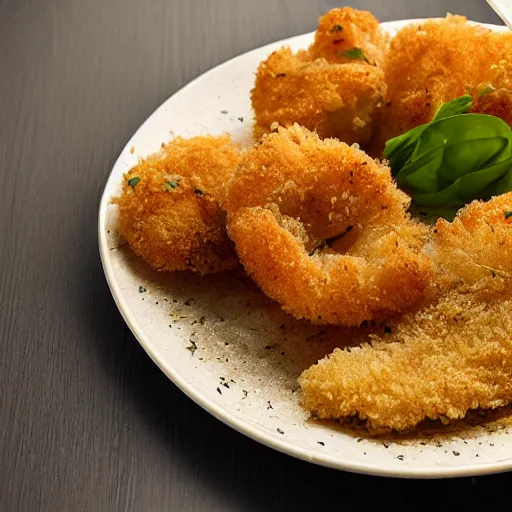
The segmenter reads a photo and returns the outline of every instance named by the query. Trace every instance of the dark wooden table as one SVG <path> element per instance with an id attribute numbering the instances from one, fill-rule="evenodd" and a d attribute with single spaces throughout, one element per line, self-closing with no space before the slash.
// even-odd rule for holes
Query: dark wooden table
<path id="1" fill-rule="evenodd" d="M 96 233 L 97 207 L 102 189 L 116 157 L 132 133 L 160 103 L 193 78 L 226 59 L 269 42 L 313 30 L 319 14 L 338 4 L 334 2 L 311 0 L 0 0 L 0 512 L 117 511 L 257 511 L 383 509 L 457 509 L 484 499 L 488 507 L 507 493 L 508 475 L 451 481 L 399 481 L 354 475 L 317 467 L 272 451 L 236 433 L 208 415 L 175 388 L 145 354 L 122 321 L 108 290 L 99 261 Z M 372 10 L 382 20 L 443 15 L 448 11 L 462 13 L 475 20 L 497 22 L 483 0 L 360 0 L 351 5 Z"/>

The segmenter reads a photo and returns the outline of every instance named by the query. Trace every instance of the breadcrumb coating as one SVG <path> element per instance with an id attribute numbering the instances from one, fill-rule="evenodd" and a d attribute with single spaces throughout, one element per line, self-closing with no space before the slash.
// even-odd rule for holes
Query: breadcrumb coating
<path id="1" fill-rule="evenodd" d="M 381 147 L 387 140 L 416 126 L 431 121 L 440 105 L 464 94 L 470 94 L 473 98 L 472 111 L 499 116 L 512 126 L 512 32 L 497 32 L 467 22 L 466 17 L 450 15 L 442 20 L 431 20 L 407 26 L 400 30 L 392 40 L 383 65 L 387 87 L 385 98 L 386 108 L 382 113 L 377 140 Z"/>
<path id="2" fill-rule="evenodd" d="M 501 293 L 493 298 L 479 298 L 476 294 L 455 292 L 444 296 L 435 304 L 403 318 L 392 333 L 380 338 L 375 336 L 372 343 L 348 350 L 337 350 L 303 373 L 299 379 L 302 390 L 302 405 L 320 419 L 344 419 L 354 416 L 366 421 L 370 430 L 394 429 L 398 431 L 412 428 L 425 419 L 451 420 L 463 418 L 470 409 L 491 409 L 508 404 L 512 399 L 512 317 L 511 282 L 498 277 L 501 282 Z"/>
<path id="3" fill-rule="evenodd" d="M 370 64 L 381 65 L 384 59 L 385 51 L 389 41 L 388 33 L 381 29 L 379 21 L 368 11 L 357 10 L 349 7 L 332 9 L 320 18 L 314 41 L 309 50 L 309 59 L 322 58 L 333 64 L 352 61 L 350 57 L 345 56 L 345 52 L 355 48 L 360 49 Z"/>
<path id="4" fill-rule="evenodd" d="M 512 278 L 512 191 L 494 198 L 487 202 L 475 201 L 460 210 L 452 223 L 440 218 L 436 224 L 432 241 L 428 246 L 427 253 L 437 263 L 440 281 L 452 283 L 460 283 L 473 284 L 484 278 L 496 275 Z"/>
<path id="5" fill-rule="evenodd" d="M 452 224 L 439 219 L 432 242 L 427 250 L 431 259 L 439 265 L 437 278 L 449 291 L 432 304 L 406 316 L 392 324 L 393 332 L 381 338 L 374 336 L 371 343 L 355 349 L 337 350 L 303 373 L 299 380 L 303 393 L 303 406 L 317 417 L 325 419 L 340 419 L 356 416 L 367 421 L 368 428 L 402 430 L 412 428 L 424 419 L 460 419 L 471 409 L 491 409 L 512 402 L 512 192 L 486 202 L 476 201 L 462 209 Z"/>
<path id="6" fill-rule="evenodd" d="M 186 140 L 179 137 L 162 147 L 160 152 L 142 160 L 126 174 L 121 196 L 114 201 L 119 207 L 119 217 L 118 230 L 135 253 L 156 269 L 169 271 L 188 270 L 204 274 L 231 269 L 238 264 L 233 245 L 226 233 L 225 224 L 225 213 L 222 205 L 226 197 L 226 184 L 232 176 L 239 161 L 239 151 L 228 136 L 213 137 L 205 136 Z"/>
<path id="7" fill-rule="evenodd" d="M 378 164 L 363 152 L 333 139 L 322 139 L 304 128 L 295 125 L 264 137 L 260 144 L 245 153 L 236 176 L 230 185 L 227 202 L 228 232 L 235 243 L 240 260 L 249 274 L 267 295 L 280 303 L 285 310 L 298 318 L 305 318 L 316 324 L 337 324 L 355 327 L 365 321 L 408 310 L 418 305 L 428 291 L 431 277 L 431 268 L 428 258 L 420 254 L 430 229 L 409 219 L 405 212 L 409 198 L 395 187 L 388 168 Z M 358 233 L 349 243 L 345 243 L 345 234 Z"/>
<path id="8" fill-rule="evenodd" d="M 270 131 L 275 123 L 285 126 L 297 123 L 317 132 L 321 138 L 335 137 L 350 144 L 354 142 L 366 144 L 373 134 L 373 122 L 379 109 L 383 107 L 382 101 L 385 90 L 384 75 L 377 65 L 382 61 L 388 40 L 376 19 L 370 13 L 349 8 L 333 9 L 321 18 L 314 42 L 308 50 L 294 54 L 286 47 L 274 52 L 259 66 L 251 95 L 255 118 L 254 134 L 256 138 Z"/>

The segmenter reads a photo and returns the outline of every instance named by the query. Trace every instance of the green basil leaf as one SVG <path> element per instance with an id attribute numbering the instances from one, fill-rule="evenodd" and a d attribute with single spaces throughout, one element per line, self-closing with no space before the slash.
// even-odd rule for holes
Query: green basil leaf
<path id="1" fill-rule="evenodd" d="M 417 142 L 412 158 L 416 158 L 435 147 L 442 146 L 447 144 L 484 138 L 499 137 L 510 138 L 511 130 L 507 123 L 499 118 L 493 116 L 482 114 L 464 114 L 441 119 L 430 124 L 421 134 Z"/>
<path id="2" fill-rule="evenodd" d="M 494 183 L 495 183 L 509 173 L 512 168 L 512 159 L 509 159 L 464 176 L 460 178 L 459 192 L 459 196 L 464 205 L 474 199 L 483 198 L 487 189 Z"/>
<path id="3" fill-rule="evenodd" d="M 443 162 L 439 169 L 438 175 L 440 186 L 444 187 L 462 177 L 478 171 L 492 166 L 505 153 L 508 158 L 510 151 L 510 141 L 502 137 L 495 137 L 491 138 L 484 138 L 471 141 L 461 141 L 448 145 L 445 150 L 444 155 Z"/>
<path id="4" fill-rule="evenodd" d="M 412 187 L 424 192 L 435 192 L 439 190 L 439 186 L 437 176 L 438 169 L 442 165 L 442 161 L 444 156 L 444 148 L 435 148 L 403 167 L 396 177 L 396 180 L 399 186 Z"/>
<path id="5" fill-rule="evenodd" d="M 406 164 L 410 159 L 414 149 L 414 145 L 424 132 L 433 123 L 427 123 L 416 127 L 401 135 L 387 141 L 384 148 L 383 158 L 389 161 L 390 166 L 394 174 L 399 171 L 394 171 Z M 463 96 L 442 105 L 435 116 L 433 121 L 435 121 L 451 116 L 468 112 L 471 107 L 472 101 L 471 96 Z"/>
<path id="6" fill-rule="evenodd" d="M 441 205 L 456 205 L 463 206 L 472 200 L 484 197 L 486 191 L 490 186 L 509 172 L 512 167 L 512 158 L 493 166 L 479 171 L 462 176 L 449 186 L 437 192 L 431 193 L 415 193 L 413 197 L 416 204 L 430 206 Z"/>
<path id="7" fill-rule="evenodd" d="M 383 155 L 389 162 L 398 185 L 406 190 L 412 196 L 412 207 L 423 216 L 440 215 L 446 218 L 452 218 L 458 209 L 474 199 L 484 199 L 512 190 L 512 131 L 508 124 L 498 117 L 481 114 L 467 114 L 472 104 L 470 96 L 464 96 L 442 105 L 432 122 L 418 127 L 387 142 Z"/>
<path id="8" fill-rule="evenodd" d="M 434 121 L 453 116 L 467 113 L 470 111 L 472 104 L 472 97 L 469 95 L 465 95 L 445 103 L 440 107 L 434 117 Z"/>
<path id="9" fill-rule="evenodd" d="M 388 160 L 392 171 L 397 170 L 396 172 L 404 165 L 407 163 L 413 152 L 416 142 L 428 125 L 421 125 L 401 135 L 387 141 L 385 147 L 383 155 L 383 159 Z"/>

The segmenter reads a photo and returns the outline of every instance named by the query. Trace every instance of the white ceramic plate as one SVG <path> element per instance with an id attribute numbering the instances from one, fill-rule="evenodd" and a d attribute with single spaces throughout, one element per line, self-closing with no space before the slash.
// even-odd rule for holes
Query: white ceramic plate
<path id="1" fill-rule="evenodd" d="M 110 203 L 110 198 L 120 193 L 123 174 L 141 157 L 155 151 L 175 135 L 187 137 L 205 134 L 230 133 L 234 139 L 244 145 L 250 144 L 252 117 L 249 94 L 257 65 L 272 51 L 286 44 L 295 50 L 307 47 L 312 40 L 311 33 L 275 43 L 250 52 L 217 67 L 192 82 L 169 99 L 151 115 L 127 144 L 116 163 L 106 185 L 99 212 L 99 246 L 106 276 L 117 305 L 129 327 L 152 359 L 180 389 L 202 407 L 233 428 L 266 445 L 305 460 L 339 469 L 371 474 L 407 477 L 438 477 L 475 475 L 512 469 L 512 437 L 507 428 L 498 423 L 486 423 L 475 426 L 459 425 L 440 435 L 422 433 L 406 439 L 374 439 L 356 432 L 310 422 L 299 405 L 296 380 L 300 372 L 332 349 L 336 339 L 336 329 L 320 329 L 292 319 L 284 313 L 239 272 L 200 278 L 183 273 L 167 274 L 153 272 L 120 244 L 115 232 L 117 208 Z M 384 24 L 391 33 L 410 22 L 403 21 Z"/>

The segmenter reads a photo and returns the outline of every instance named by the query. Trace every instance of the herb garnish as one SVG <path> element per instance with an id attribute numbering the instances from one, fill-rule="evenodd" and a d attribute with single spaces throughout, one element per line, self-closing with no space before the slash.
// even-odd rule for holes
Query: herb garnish
<path id="1" fill-rule="evenodd" d="M 341 25 L 337 24 L 332 27 L 331 32 L 339 32 L 343 30 L 343 27 Z"/>
<path id="2" fill-rule="evenodd" d="M 417 127 L 387 142 L 382 158 L 388 160 L 398 185 L 412 196 L 412 209 L 423 212 L 428 216 L 441 217 L 452 220 L 457 210 L 474 199 L 489 199 L 493 196 L 512 190 L 512 132 L 508 124 L 498 117 L 489 115 L 468 113 L 472 105 L 472 96 L 462 96 L 441 106 L 433 120 L 429 123 Z"/>
<path id="3" fill-rule="evenodd" d="M 136 177 L 131 178 L 127 180 L 128 185 L 132 188 L 136 188 L 134 187 L 139 183 L 140 179 L 140 178 L 136 176 Z"/>
<path id="4" fill-rule="evenodd" d="M 353 59 L 358 60 L 363 60 L 367 62 L 368 62 L 368 59 L 364 53 L 360 48 L 354 47 L 354 48 L 344 51 L 346 52 L 341 52 L 339 56 Z"/>
<path id="5" fill-rule="evenodd" d="M 495 91 L 497 89 L 491 85 L 489 85 L 478 92 L 480 93 L 478 94 L 479 98 L 481 98 L 486 95 Z"/>
<path id="6" fill-rule="evenodd" d="M 179 182 L 175 180 L 171 180 L 173 181 L 169 181 L 165 182 L 164 187 L 167 191 L 174 190 L 179 186 Z"/>
<path id="7" fill-rule="evenodd" d="M 197 344 L 193 340 L 189 340 L 191 344 L 190 346 L 186 347 L 192 354 L 193 356 L 197 348 Z"/>
<path id="8" fill-rule="evenodd" d="M 141 293 L 144 293 L 148 290 L 143 286 L 139 286 L 138 290 L 140 294 Z"/>
<path id="9" fill-rule="evenodd" d="M 277 430 L 277 432 L 283 435 L 284 435 L 284 431 L 283 431 L 279 428 L 275 429 Z"/>
<path id="10" fill-rule="evenodd" d="M 507 220 L 511 218 L 512 216 L 512 211 L 506 211 L 505 210 L 504 215 L 505 220 Z"/>

